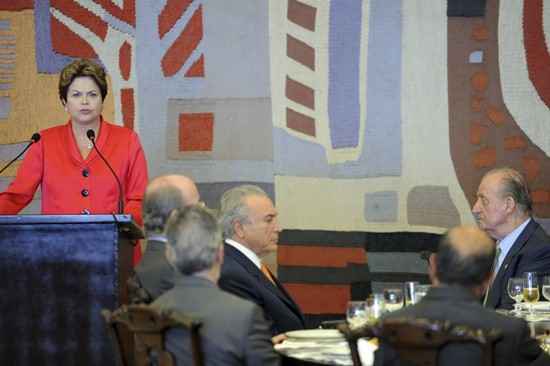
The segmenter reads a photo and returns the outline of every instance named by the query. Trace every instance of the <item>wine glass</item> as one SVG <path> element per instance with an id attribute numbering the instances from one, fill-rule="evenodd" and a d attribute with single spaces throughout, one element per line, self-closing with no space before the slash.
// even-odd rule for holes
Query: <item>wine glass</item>
<path id="1" fill-rule="evenodd" d="M 525 302 L 529 303 L 529 314 L 532 318 L 533 314 L 533 308 L 532 304 L 538 301 L 540 296 L 539 292 L 538 281 L 536 272 L 525 272 L 523 275 L 523 298 Z"/>
<path id="2" fill-rule="evenodd" d="M 420 284 L 415 286 L 415 303 L 419 303 L 422 298 L 426 295 L 431 286 L 432 285 Z"/>
<path id="3" fill-rule="evenodd" d="M 398 288 L 387 288 L 383 290 L 383 294 L 385 303 L 386 310 L 392 311 L 398 310 L 403 307 L 403 293 L 402 289 Z"/>
<path id="4" fill-rule="evenodd" d="M 366 323 L 367 319 L 366 309 L 365 302 L 361 301 L 349 301 L 347 304 L 346 318 L 350 328 L 357 328 L 361 326 Z"/>
<path id="5" fill-rule="evenodd" d="M 550 276 L 544 276 L 543 278 L 542 289 L 542 293 L 545 299 L 549 301 L 550 301 Z"/>
<path id="6" fill-rule="evenodd" d="M 375 293 L 370 295 L 367 299 L 366 304 L 367 319 L 369 323 L 374 323 L 386 310 L 386 305 L 384 295 L 379 293 Z"/>
<path id="7" fill-rule="evenodd" d="M 508 294 L 515 302 L 514 307 L 514 311 L 515 313 L 519 313 L 519 304 L 523 299 L 523 278 L 522 278 L 514 277 L 516 278 L 511 278 L 508 280 L 507 287 Z"/>

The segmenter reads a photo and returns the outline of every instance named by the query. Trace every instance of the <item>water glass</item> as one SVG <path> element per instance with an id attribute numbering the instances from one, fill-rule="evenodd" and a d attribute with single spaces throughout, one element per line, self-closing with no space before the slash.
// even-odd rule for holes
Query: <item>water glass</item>
<path id="1" fill-rule="evenodd" d="M 507 287 L 507 291 L 509 296 L 515 301 L 514 308 L 514 312 L 517 313 L 519 312 L 519 304 L 523 299 L 523 278 L 515 277 L 516 278 L 511 278 L 508 280 Z"/>
<path id="2" fill-rule="evenodd" d="M 427 293 L 431 286 L 432 285 L 421 284 L 419 284 L 415 286 L 415 303 L 418 303 Z"/>
<path id="3" fill-rule="evenodd" d="M 414 281 L 404 282 L 405 304 L 405 306 L 407 306 L 415 303 L 415 287 L 420 283 L 415 281 Z"/>
<path id="4" fill-rule="evenodd" d="M 539 291 L 537 273 L 535 272 L 525 272 L 523 275 L 523 298 L 525 302 L 529 303 L 529 314 L 532 318 L 533 314 L 533 309 L 532 304 L 538 301 L 540 296 Z"/>
<path id="5" fill-rule="evenodd" d="M 365 302 L 361 301 L 349 301 L 347 305 L 346 318 L 348 324 L 350 328 L 357 328 L 365 324 L 367 320 L 366 306 Z"/>
<path id="6" fill-rule="evenodd" d="M 383 295 L 385 303 L 385 307 L 387 311 L 393 311 L 398 310 L 403 307 L 403 293 L 402 289 L 398 288 L 388 288 L 383 290 Z"/>
<path id="7" fill-rule="evenodd" d="M 383 294 L 376 293 L 378 294 L 373 294 L 368 298 L 366 302 L 366 306 L 367 318 L 369 322 L 375 322 L 386 310 L 386 305 Z"/>
<path id="8" fill-rule="evenodd" d="M 545 276 L 543 277 L 542 288 L 542 293 L 544 297 L 547 301 L 550 301 L 550 276 Z"/>

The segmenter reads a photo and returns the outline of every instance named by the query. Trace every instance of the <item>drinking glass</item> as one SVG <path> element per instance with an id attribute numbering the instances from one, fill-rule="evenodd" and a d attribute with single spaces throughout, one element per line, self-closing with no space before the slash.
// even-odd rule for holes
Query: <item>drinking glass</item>
<path id="1" fill-rule="evenodd" d="M 511 278 L 508 280 L 507 287 L 508 294 L 515 302 L 514 307 L 514 311 L 515 313 L 519 313 L 519 304 L 523 299 L 523 278 L 522 278 L 514 277 L 516 278 Z"/>
<path id="2" fill-rule="evenodd" d="M 349 301 L 347 305 L 346 317 L 348 324 L 350 328 L 357 328 L 361 326 L 366 323 L 367 319 L 366 309 L 365 302 L 361 301 Z"/>
<path id="3" fill-rule="evenodd" d="M 386 305 L 383 294 L 376 293 L 371 295 L 370 295 L 366 302 L 366 306 L 367 318 L 368 322 L 372 323 L 376 321 L 386 310 Z"/>
<path id="4" fill-rule="evenodd" d="M 402 289 L 398 288 L 387 288 L 383 290 L 383 295 L 385 303 L 385 308 L 389 311 L 393 311 L 398 310 L 403 307 L 403 293 Z"/>
<path id="5" fill-rule="evenodd" d="M 523 298 L 525 302 L 529 303 L 529 314 L 532 318 L 533 314 L 533 309 L 532 304 L 538 301 L 540 296 L 539 292 L 538 281 L 536 272 L 525 272 L 523 275 Z"/>
<path id="6" fill-rule="evenodd" d="M 424 284 L 420 284 L 415 286 L 415 303 L 417 303 L 426 295 L 428 291 L 431 286 L 429 285 Z"/>
<path id="7" fill-rule="evenodd" d="M 544 297 L 547 301 L 550 301 L 550 276 L 544 276 L 543 278 L 542 289 L 542 293 Z"/>
<path id="8" fill-rule="evenodd" d="M 407 306 L 411 305 L 415 303 L 415 287 L 420 283 L 416 281 L 410 281 L 404 283 L 405 297 L 405 306 Z"/>

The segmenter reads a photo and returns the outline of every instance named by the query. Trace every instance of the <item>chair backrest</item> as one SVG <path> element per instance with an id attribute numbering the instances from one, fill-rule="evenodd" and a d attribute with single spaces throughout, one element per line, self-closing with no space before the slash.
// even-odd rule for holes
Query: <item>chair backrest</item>
<path id="1" fill-rule="evenodd" d="M 152 297 L 149 293 L 143 286 L 138 276 L 134 271 L 129 277 L 127 281 L 128 296 L 130 304 L 148 304 L 153 301 Z"/>
<path id="2" fill-rule="evenodd" d="M 457 345 L 457 343 L 475 345 L 475 349 L 480 351 L 480 365 L 493 366 L 494 360 L 493 356 L 494 344 L 501 336 L 501 332 L 496 330 L 483 330 L 461 325 L 455 325 L 445 321 L 436 321 L 425 319 L 387 319 L 373 326 L 366 326 L 357 330 L 341 329 L 350 345 L 354 366 L 361 364 L 359 359 L 357 347 L 357 339 L 363 337 L 377 337 L 381 345 L 390 346 L 396 353 L 402 364 L 423 366 L 436 365 L 441 361 L 440 353 L 446 346 Z"/>
<path id="3" fill-rule="evenodd" d="M 359 338 L 372 338 L 376 336 L 374 330 L 374 326 L 367 325 L 357 328 L 350 328 L 348 324 L 344 323 L 340 323 L 335 327 L 344 335 L 347 342 L 349 346 L 352 360 L 354 366 L 362 366 L 362 363 L 360 359 L 359 354 L 357 342 Z"/>
<path id="4" fill-rule="evenodd" d="M 165 348 L 165 336 L 168 329 L 178 327 L 186 328 L 190 333 L 191 345 L 194 366 L 204 366 L 199 330 L 201 326 L 201 322 L 178 312 L 158 312 L 154 309 L 146 305 L 124 305 L 112 313 L 108 310 L 101 310 L 113 345 L 118 366 L 128 366 L 133 363 L 129 360 L 128 348 L 125 344 L 123 334 L 125 328 L 133 337 L 134 343 L 133 364 L 140 366 L 156 365 L 161 366 L 171 366 L 176 365 L 173 357 Z"/>

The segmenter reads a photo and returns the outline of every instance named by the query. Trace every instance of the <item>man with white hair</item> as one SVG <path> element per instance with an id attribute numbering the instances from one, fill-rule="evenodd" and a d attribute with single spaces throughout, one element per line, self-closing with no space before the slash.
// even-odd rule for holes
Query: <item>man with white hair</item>
<path id="1" fill-rule="evenodd" d="M 271 200 L 261 188 L 251 185 L 242 185 L 229 190 L 224 193 L 221 199 L 220 215 L 219 219 L 221 224 L 225 241 L 225 259 L 220 279 L 220 285 L 222 289 L 254 302 L 263 308 L 267 318 L 272 320 L 272 334 L 275 336 L 291 330 L 301 329 L 305 327 L 304 317 L 298 306 L 277 279 L 262 262 L 262 257 L 276 250 L 280 228 L 277 218 L 277 212 Z"/>
<path id="2" fill-rule="evenodd" d="M 200 331 L 205 365 L 278 365 L 280 360 L 273 348 L 269 327 L 261 309 L 255 304 L 220 290 L 217 285 L 224 254 L 220 231 L 216 219 L 205 209 L 196 205 L 173 212 L 167 224 L 166 233 L 167 241 L 166 256 L 176 271 L 174 287 L 160 296 L 151 306 L 158 310 L 174 310 L 202 320 Z M 178 366 L 192 364 L 190 348 L 191 344 L 188 331 L 175 327 L 167 333 L 166 347 L 175 357 Z"/>
<path id="3" fill-rule="evenodd" d="M 526 272 L 537 272 L 540 277 L 550 271 L 550 238 L 544 230 L 532 217 L 532 201 L 527 183 L 522 175 L 516 170 L 509 168 L 500 168 L 492 170 L 485 174 L 478 189 L 476 202 L 472 210 L 478 222 L 480 228 L 486 232 L 496 241 L 497 247 L 494 269 L 494 278 L 483 301 L 486 307 L 512 309 L 513 301 L 508 295 L 506 289 L 508 280 L 513 277 L 520 277 Z"/>

